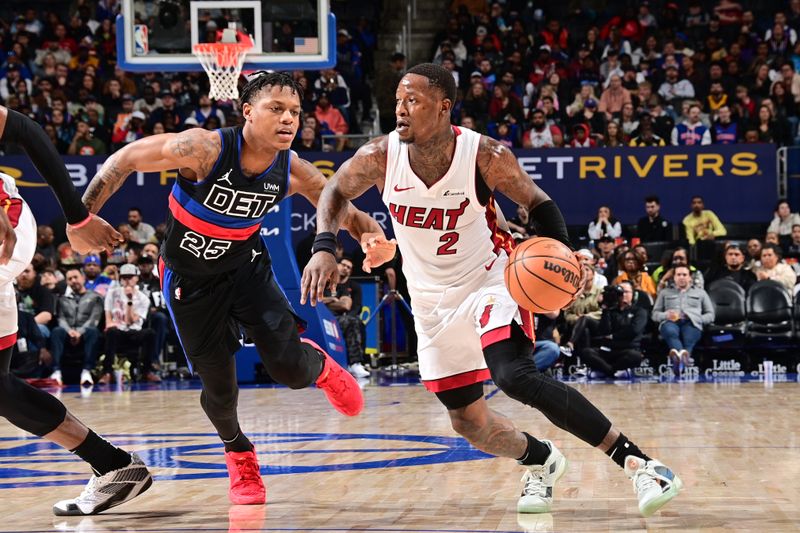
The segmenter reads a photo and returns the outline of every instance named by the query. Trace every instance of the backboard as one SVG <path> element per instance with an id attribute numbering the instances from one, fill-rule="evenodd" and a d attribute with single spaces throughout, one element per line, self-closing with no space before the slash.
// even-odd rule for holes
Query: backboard
<path id="1" fill-rule="evenodd" d="M 326 0 L 122 0 L 121 12 L 116 21 L 118 62 L 121 69 L 137 72 L 152 72 L 203 71 L 202 66 L 192 52 L 192 45 L 199 43 L 216 41 L 217 32 L 227 27 L 232 27 L 253 37 L 254 49 L 245 59 L 244 71 L 265 70 L 319 69 L 334 67 L 336 60 L 336 22 Z"/>

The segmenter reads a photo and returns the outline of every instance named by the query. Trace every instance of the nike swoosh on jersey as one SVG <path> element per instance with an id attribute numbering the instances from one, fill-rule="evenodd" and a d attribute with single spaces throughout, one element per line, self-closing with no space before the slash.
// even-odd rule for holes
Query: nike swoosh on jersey
<path id="1" fill-rule="evenodd" d="M 495 257 L 488 265 L 484 265 L 486 271 L 490 271 L 497 259 L 497 257 Z"/>
<path id="2" fill-rule="evenodd" d="M 394 191 L 397 192 L 401 192 L 416 188 L 414 186 L 403 188 L 399 188 L 398 185 L 395 185 L 394 187 Z"/>

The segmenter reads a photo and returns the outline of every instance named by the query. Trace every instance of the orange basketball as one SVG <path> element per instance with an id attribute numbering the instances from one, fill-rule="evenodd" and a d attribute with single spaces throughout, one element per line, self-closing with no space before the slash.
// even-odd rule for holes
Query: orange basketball
<path id="1" fill-rule="evenodd" d="M 549 312 L 559 310 L 569 302 L 580 288 L 581 265 L 572 252 L 565 244 L 553 239 L 541 237 L 527 240 L 518 245 L 511 255 L 504 272 L 506 285 L 513 299 L 523 308 L 533 312 Z"/>

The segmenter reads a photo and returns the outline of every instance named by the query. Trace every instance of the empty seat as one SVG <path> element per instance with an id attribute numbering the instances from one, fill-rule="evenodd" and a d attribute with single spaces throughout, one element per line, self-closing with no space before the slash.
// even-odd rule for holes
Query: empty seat
<path id="1" fill-rule="evenodd" d="M 747 295 L 747 319 L 746 330 L 748 338 L 767 337 L 773 338 L 778 337 L 792 337 L 794 329 L 792 297 L 786 288 L 778 282 L 771 280 L 761 280 L 751 286 Z"/>
<path id="2" fill-rule="evenodd" d="M 731 333 L 744 334 L 746 329 L 746 294 L 744 289 L 732 279 L 723 278 L 713 282 L 707 291 L 715 309 L 715 320 L 704 329 L 713 337 Z"/>

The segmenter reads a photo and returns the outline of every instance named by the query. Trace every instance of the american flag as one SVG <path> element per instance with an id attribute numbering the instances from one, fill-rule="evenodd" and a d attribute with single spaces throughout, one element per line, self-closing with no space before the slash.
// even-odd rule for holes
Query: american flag
<path id="1" fill-rule="evenodd" d="M 294 53 L 315 54 L 319 52 L 319 42 L 318 38 L 306 37 L 295 37 L 294 42 Z"/>

